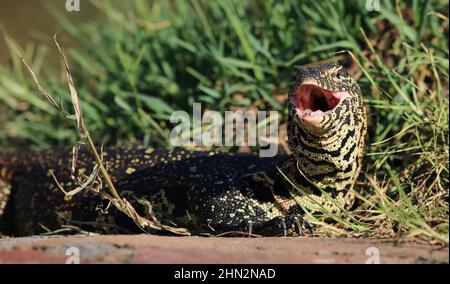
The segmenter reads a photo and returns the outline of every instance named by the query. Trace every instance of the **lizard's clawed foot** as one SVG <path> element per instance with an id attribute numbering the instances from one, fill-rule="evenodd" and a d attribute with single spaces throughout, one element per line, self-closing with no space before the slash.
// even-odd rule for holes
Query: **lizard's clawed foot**
<path id="1" fill-rule="evenodd" d="M 313 235 L 315 234 L 315 230 L 313 225 L 308 221 L 303 219 L 303 224 L 310 234 Z"/>
<path id="2" fill-rule="evenodd" d="M 294 223 L 297 230 L 298 235 L 300 236 L 304 236 L 302 225 L 299 218 L 297 216 L 295 217 L 294 218 Z M 303 221 L 303 218 L 300 219 Z"/>
<path id="3" fill-rule="evenodd" d="M 294 226 L 296 230 L 296 233 L 300 236 L 305 236 L 303 228 L 305 228 L 311 236 L 312 235 L 315 233 L 314 227 L 309 221 L 305 220 L 302 216 L 298 215 L 299 216 L 294 216 L 293 221 L 294 219 Z"/>
<path id="4" fill-rule="evenodd" d="M 248 225 L 248 237 L 251 238 L 252 236 L 253 222 L 251 221 L 249 221 L 247 227 Z"/>
<path id="5" fill-rule="evenodd" d="M 305 229 L 310 235 L 314 234 L 314 228 L 312 224 L 299 215 L 292 215 L 287 217 L 276 217 L 270 220 L 261 222 L 255 221 L 248 221 L 246 224 L 246 231 L 248 237 L 252 237 L 253 233 L 258 235 L 271 236 L 285 236 L 298 234 L 300 236 L 305 236 Z"/>
<path id="6" fill-rule="evenodd" d="M 281 220 L 281 223 L 283 232 L 283 236 L 286 237 L 287 235 L 287 230 L 286 221 L 283 217 Z"/>

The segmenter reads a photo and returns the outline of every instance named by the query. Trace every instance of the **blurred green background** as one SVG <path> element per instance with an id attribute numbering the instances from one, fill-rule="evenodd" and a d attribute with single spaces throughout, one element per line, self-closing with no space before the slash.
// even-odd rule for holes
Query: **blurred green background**
<path id="1" fill-rule="evenodd" d="M 122 143 L 131 139 L 162 145 L 167 144 L 169 114 L 176 109 L 190 110 L 193 102 L 202 102 L 205 108 L 223 110 L 236 107 L 285 110 L 283 99 L 291 66 L 336 57 L 336 51 L 349 50 L 363 61 L 372 59 L 364 34 L 377 50 L 387 68 L 396 68 L 399 73 L 412 72 L 417 66 L 406 70 L 407 64 L 418 64 L 404 56 L 421 50 L 420 43 L 434 49 L 435 55 L 444 58 L 448 55 L 446 36 L 449 30 L 442 28 L 443 20 L 431 12 L 446 13 L 446 1 L 380 1 L 380 11 L 367 11 L 365 1 L 211 1 L 81 1 L 80 12 L 66 12 L 64 1 L 22 1 L 18 3 L 3 0 L 1 11 L 4 34 L 18 41 L 41 81 L 58 96 L 68 103 L 69 98 L 60 63 L 60 59 L 52 40 L 53 33 L 59 32 L 59 39 L 67 50 L 85 111 L 86 123 L 96 139 L 108 144 Z M 5 148 L 45 148 L 73 143 L 78 139 L 67 127 L 65 120 L 57 116 L 41 96 L 37 94 L 15 53 L 2 40 L 0 77 L 1 124 L 0 145 Z M 361 82 L 367 100 L 382 93 L 386 78 L 380 78 L 375 85 L 366 77 L 361 77 L 360 68 L 344 53 L 339 58 Z M 398 96 L 399 104 L 409 104 L 409 98 Z M 399 118 L 381 122 L 394 126 Z M 438 61 L 439 67 L 448 68 L 448 64 Z M 380 69 L 363 62 L 367 68 Z M 392 97 L 395 93 L 385 90 Z"/>

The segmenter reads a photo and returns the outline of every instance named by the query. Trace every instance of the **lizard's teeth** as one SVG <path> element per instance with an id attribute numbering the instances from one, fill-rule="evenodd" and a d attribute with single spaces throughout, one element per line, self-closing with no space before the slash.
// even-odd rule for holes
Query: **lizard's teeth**
<path id="1" fill-rule="evenodd" d="M 321 116 L 325 114 L 326 113 L 320 110 L 317 110 L 313 112 L 312 111 L 310 115 L 313 116 Z"/>
<path id="2" fill-rule="evenodd" d="M 296 112 L 299 117 L 302 118 L 306 116 L 309 116 L 311 114 L 311 110 L 310 109 L 302 110 L 298 109 L 300 108 L 296 108 Z"/>
<path id="3" fill-rule="evenodd" d="M 296 109 L 297 114 L 300 118 L 304 118 L 309 116 L 312 117 L 316 117 L 325 115 L 325 114 L 330 111 L 324 112 L 320 110 L 312 111 L 311 109 L 299 110 L 301 109 Z"/>

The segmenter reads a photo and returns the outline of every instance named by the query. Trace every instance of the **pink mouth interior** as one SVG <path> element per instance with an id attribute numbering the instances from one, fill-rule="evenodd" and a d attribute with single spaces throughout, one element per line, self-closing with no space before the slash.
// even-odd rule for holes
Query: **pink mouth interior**
<path id="1" fill-rule="evenodd" d="M 296 96 L 292 100 L 292 102 L 297 109 L 298 114 L 302 117 L 309 116 L 321 116 L 334 109 L 347 94 L 348 96 L 348 92 L 333 92 L 322 88 L 316 85 L 310 84 L 303 84 L 297 89 Z"/>

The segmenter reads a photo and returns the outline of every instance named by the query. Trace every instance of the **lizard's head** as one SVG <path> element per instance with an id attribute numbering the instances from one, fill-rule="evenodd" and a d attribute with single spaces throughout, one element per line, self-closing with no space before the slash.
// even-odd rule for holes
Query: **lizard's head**
<path id="1" fill-rule="evenodd" d="M 354 80 L 348 73 L 345 68 L 337 63 L 333 62 L 332 63 L 314 64 L 299 66 L 295 66 L 291 74 L 291 82 L 289 87 L 290 109 L 290 113 L 303 127 L 315 132 L 322 132 L 332 126 L 336 120 L 339 120 L 342 109 L 347 100 L 358 99 L 357 96 L 359 88 L 357 84 Z"/>
<path id="2" fill-rule="evenodd" d="M 361 92 L 356 82 L 341 65 L 334 63 L 323 63 L 294 67 L 289 88 L 289 96 L 288 141 L 291 149 L 297 161 L 296 167 L 309 178 L 317 186 L 341 200 L 344 198 L 342 193 L 349 192 L 360 170 L 363 152 L 366 129 L 366 117 Z M 351 198 L 346 198 L 344 202 L 348 205 L 352 204 Z"/>

